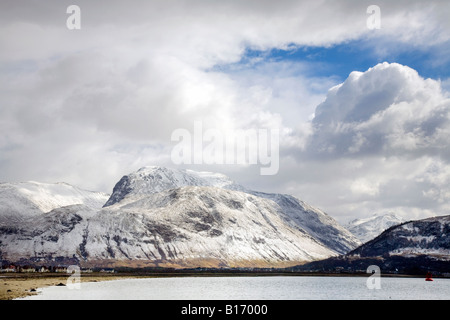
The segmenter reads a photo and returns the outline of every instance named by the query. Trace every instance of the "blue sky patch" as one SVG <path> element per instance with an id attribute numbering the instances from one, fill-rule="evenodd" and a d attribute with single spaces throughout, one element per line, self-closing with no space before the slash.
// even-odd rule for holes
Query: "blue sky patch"
<path id="1" fill-rule="evenodd" d="M 359 71 L 363 72 L 381 62 L 397 63 L 408 66 L 416 70 L 422 77 L 427 78 L 440 79 L 444 80 L 450 77 L 450 59 L 446 59 L 437 55 L 437 52 L 442 52 L 442 48 L 427 47 L 423 48 L 401 45 L 396 46 L 391 43 L 381 50 L 376 50 L 373 45 L 367 41 L 362 40 L 358 40 L 328 47 L 313 47 L 303 46 L 299 47 L 291 46 L 286 50 L 278 49 L 264 50 L 266 51 L 248 49 L 239 63 L 227 66 L 221 66 L 217 69 L 227 72 L 243 68 L 252 68 L 261 63 L 272 61 L 298 62 L 308 66 L 303 70 L 305 76 L 314 77 L 337 77 L 343 82 L 352 71 Z"/>

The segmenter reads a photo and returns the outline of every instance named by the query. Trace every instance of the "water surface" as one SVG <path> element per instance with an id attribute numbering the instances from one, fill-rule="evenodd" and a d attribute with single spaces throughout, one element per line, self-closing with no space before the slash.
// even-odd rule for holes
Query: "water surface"
<path id="1" fill-rule="evenodd" d="M 162 278 L 126 279 L 110 281 L 81 283 L 79 289 L 69 289 L 69 287 L 50 287 L 38 289 L 39 295 L 23 298 L 28 300 L 51 299 L 59 300 L 72 299 L 82 300 L 99 299 L 115 299 L 124 300 L 128 299 L 163 300 L 305 300 L 311 299 L 344 300 L 386 300 L 390 299 L 399 300 L 409 300 L 414 299 L 425 300 L 450 299 L 450 279 L 436 279 L 432 282 L 428 282 L 421 278 L 406 278 L 380 277 L 380 289 L 368 289 L 366 277 L 272 276 L 263 277 L 184 277 Z"/>

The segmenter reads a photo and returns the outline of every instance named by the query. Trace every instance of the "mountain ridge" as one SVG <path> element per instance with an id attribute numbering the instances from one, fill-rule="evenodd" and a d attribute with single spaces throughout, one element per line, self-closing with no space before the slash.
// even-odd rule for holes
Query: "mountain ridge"
<path id="1" fill-rule="evenodd" d="M 419 255 L 423 254 L 439 256 L 450 261 L 450 215 L 445 216 L 439 216 L 417 220 L 408 221 L 391 227 L 386 230 L 378 236 L 370 241 L 347 253 L 347 256 L 359 256 L 363 257 L 389 255 Z"/>
<path id="2" fill-rule="evenodd" d="M 249 190 L 221 174 L 154 167 L 144 167 L 121 178 L 114 187 L 112 194 L 99 205 L 98 194 L 86 193 L 86 199 L 79 199 L 69 192 L 70 202 L 60 198 L 60 206 L 46 212 L 41 210 L 24 217 L 19 225 L 12 220 L 0 219 L 0 254 L 3 260 L 40 263 L 75 262 L 86 265 L 107 265 L 191 267 L 202 266 L 214 267 L 233 266 L 261 266 L 265 267 L 288 266 L 337 255 L 341 252 L 347 252 L 357 246 L 357 240 L 331 217 L 296 198 L 288 195 L 263 193 Z M 7 216 L 4 210 L 0 210 L 0 216 Z"/>
<path id="3" fill-rule="evenodd" d="M 32 181 L 27 182 L 5 183 L 0 183 L 0 219 L 23 219 L 32 216 L 48 212 L 54 209 L 70 205 L 83 204 L 94 209 L 100 208 L 110 195 L 105 193 L 85 190 L 69 184 L 60 182 L 56 183 L 44 183 Z"/>
<path id="4" fill-rule="evenodd" d="M 272 200 L 282 208 L 281 213 L 285 221 L 292 226 L 303 230 L 313 234 L 316 239 L 338 253 L 344 253 L 360 244 L 360 241 L 349 232 L 335 220 L 324 212 L 309 205 L 294 196 L 277 193 L 269 193 L 256 191 L 248 189 L 238 184 L 223 174 L 164 168 L 153 166 L 144 167 L 133 173 L 123 176 L 120 181 L 116 184 L 110 198 L 104 207 L 105 207 L 124 200 L 129 196 L 143 194 L 152 194 L 159 191 L 177 188 L 189 185 L 218 187 L 230 190 L 243 192 L 260 197 Z"/>
<path id="5" fill-rule="evenodd" d="M 393 226 L 406 221 L 392 212 L 389 212 L 384 214 L 375 214 L 366 218 L 359 219 L 355 219 L 346 224 L 345 227 L 353 234 L 363 243 L 373 239 L 379 235 L 384 231 Z"/>
<path id="6" fill-rule="evenodd" d="M 347 273 L 364 272 L 371 265 L 377 265 L 383 273 L 425 274 L 427 272 L 442 274 L 447 274 L 450 267 L 450 215 L 446 215 L 417 220 L 407 221 L 389 228 L 376 237 L 346 254 L 317 261 L 294 267 L 295 271 L 335 272 L 339 270 Z"/>

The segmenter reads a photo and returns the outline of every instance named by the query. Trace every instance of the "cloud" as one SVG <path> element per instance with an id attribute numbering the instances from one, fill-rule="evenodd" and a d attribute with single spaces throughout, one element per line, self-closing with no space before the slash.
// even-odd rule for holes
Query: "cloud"
<path id="1" fill-rule="evenodd" d="M 356 214 L 367 204 L 367 211 L 375 209 L 377 200 L 383 206 L 406 206 L 407 202 L 398 202 L 402 196 L 411 199 L 406 190 L 396 196 L 388 196 L 384 190 L 402 190 L 397 186 L 406 174 L 411 194 L 429 202 L 444 203 L 448 196 L 445 185 L 448 181 L 448 102 L 437 81 L 421 78 L 414 70 L 395 64 L 376 66 L 370 71 L 353 74 L 338 87 L 334 75 L 314 76 L 313 67 L 293 61 L 277 61 L 264 58 L 246 63 L 248 50 L 292 49 L 313 46 L 329 47 L 361 39 L 373 46 L 375 52 L 404 46 L 427 46 L 431 38 L 435 49 L 448 42 L 448 6 L 442 2 L 380 1 L 382 26 L 378 33 L 366 27 L 368 1 L 180 1 L 76 1 L 81 9 L 81 30 L 66 29 L 67 8 L 73 1 L 44 2 L 4 0 L 0 7 L 0 180 L 23 180 L 64 181 L 88 188 L 109 191 L 121 176 L 146 164 L 170 165 L 171 133 L 179 127 L 192 131 L 194 121 L 203 120 L 204 126 L 229 131 L 239 129 L 280 127 L 282 133 L 280 173 L 276 176 L 262 178 L 254 167 L 214 166 L 194 168 L 221 171 L 256 189 L 289 192 L 339 215 Z M 427 169 L 421 172 L 419 159 L 424 159 Z M 409 168 L 414 174 L 408 174 L 401 168 Z"/>
<path id="2" fill-rule="evenodd" d="M 303 148 L 292 146 L 287 152 L 296 163 L 285 163 L 289 168 L 295 182 L 290 187 L 312 203 L 321 204 L 326 211 L 333 212 L 341 218 L 352 216 L 349 212 L 359 211 L 360 216 L 388 210 L 393 210 L 409 219 L 449 213 L 450 207 L 447 203 L 450 199 L 450 160 L 449 156 L 450 142 L 450 101 L 447 93 L 441 89 L 440 81 L 422 78 L 414 69 L 395 63 L 381 63 L 363 72 L 354 72 L 342 83 L 331 88 L 324 101 L 317 106 L 306 143 Z M 324 197 L 323 194 L 333 194 L 335 197 Z"/>
<path id="3" fill-rule="evenodd" d="M 314 132 L 309 144 L 309 149 L 318 156 L 351 156 L 374 154 L 385 156 L 413 156 L 434 154 L 447 158 L 449 145 L 450 101 L 443 93 L 439 82 L 431 79 L 422 79 L 414 69 L 398 64 L 381 63 L 364 72 L 354 72 L 341 84 L 329 90 L 326 100 L 316 108 L 315 117 L 312 122 Z"/>

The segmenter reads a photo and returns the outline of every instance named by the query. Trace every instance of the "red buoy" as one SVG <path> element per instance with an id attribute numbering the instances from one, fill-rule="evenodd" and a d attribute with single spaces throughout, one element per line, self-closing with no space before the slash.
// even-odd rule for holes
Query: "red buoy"
<path id="1" fill-rule="evenodd" d="M 425 281 L 433 281 L 431 272 L 427 272 Z"/>

